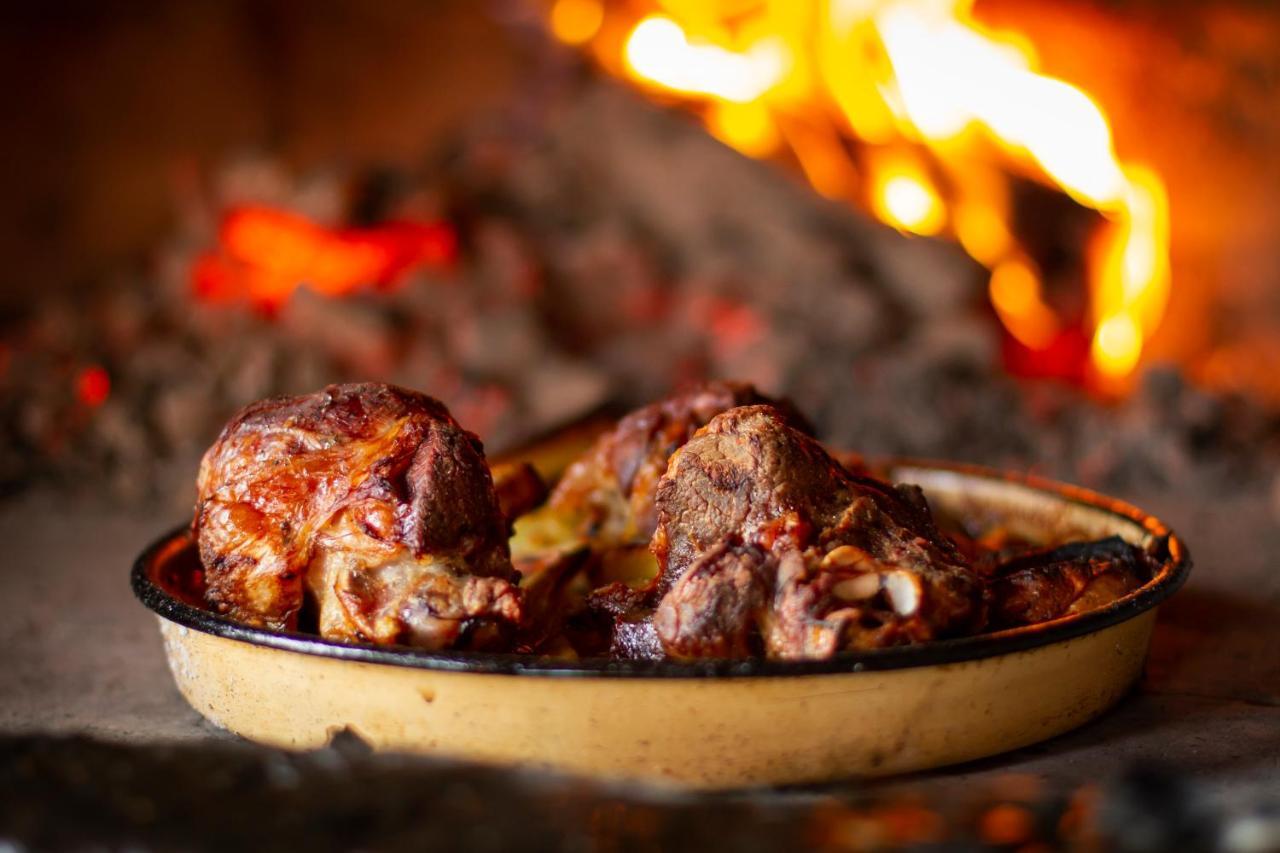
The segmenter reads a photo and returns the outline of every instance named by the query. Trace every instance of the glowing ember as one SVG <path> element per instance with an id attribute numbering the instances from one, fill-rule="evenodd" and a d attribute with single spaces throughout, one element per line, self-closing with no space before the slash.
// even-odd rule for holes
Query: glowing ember
<path id="1" fill-rule="evenodd" d="M 439 266 L 452 261 L 456 248 L 455 234 L 448 225 L 394 222 L 371 228 L 330 229 L 291 212 L 262 207 L 243 207 L 231 210 L 222 221 L 217 250 L 198 257 L 192 274 L 197 295 L 209 301 L 222 302 L 243 300 L 270 311 L 284 303 L 298 286 L 306 286 L 324 295 L 339 296 L 364 287 L 393 287 L 410 271 L 425 266 Z"/>
<path id="2" fill-rule="evenodd" d="M 600 0 L 558 0 L 552 8 L 550 16 L 551 29 L 558 39 L 568 44 L 581 44 L 590 40 L 597 32 L 603 20 L 603 8 Z"/>
<path id="3" fill-rule="evenodd" d="M 105 403 L 110 394 L 111 388 L 110 376 L 105 369 L 97 365 L 93 365 L 83 369 L 76 375 L 75 384 L 76 397 L 83 404 L 91 408 L 95 408 Z"/>
<path id="4" fill-rule="evenodd" d="M 1033 49 L 1014 33 L 992 31 L 973 20 L 970 0 L 657 0 L 611 3 L 559 0 L 551 6 L 551 32 L 567 43 L 585 43 L 606 68 L 656 92 L 697 107 L 714 135 L 752 157 L 788 153 L 822 195 L 861 201 L 885 222 L 915 234 L 948 233 L 992 272 L 990 291 L 996 312 L 1014 339 L 1027 348 L 1051 356 L 1077 319 L 1058 316 L 1043 298 L 1039 271 L 1014 236 L 1009 198 L 1011 170 L 1052 185 L 1108 220 L 1089 259 L 1090 311 L 1082 320 L 1094 379 L 1103 386 L 1120 382 L 1135 369 L 1164 312 L 1169 290 L 1167 202 L 1162 184 L 1152 172 L 1117 158 L 1107 117 L 1089 96 L 1067 82 L 1039 73 Z M 849 137 L 861 141 L 863 157 L 850 155 Z"/>

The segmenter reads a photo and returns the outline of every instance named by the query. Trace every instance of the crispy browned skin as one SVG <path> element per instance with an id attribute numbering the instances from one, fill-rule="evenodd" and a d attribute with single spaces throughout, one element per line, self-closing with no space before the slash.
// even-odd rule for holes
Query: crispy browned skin
<path id="1" fill-rule="evenodd" d="M 548 501 L 552 509 L 572 519 L 580 535 L 596 548 L 649 541 L 657 522 L 653 499 L 659 478 L 665 473 L 670 456 L 714 416 L 737 406 L 773 402 L 747 383 L 713 382 L 632 411 L 565 472 Z M 808 430 L 801 416 L 786 403 L 774 403 L 794 425 Z"/>
<path id="2" fill-rule="evenodd" d="M 479 440 L 456 423 L 442 404 L 423 394 L 384 384 L 336 385 L 307 396 L 264 400 L 237 414 L 205 455 L 200 469 L 194 529 L 207 578 L 206 600 L 218 611 L 243 622 L 274 628 L 296 628 L 305 603 L 314 608 L 320 634 L 335 639 L 408 644 L 434 649 L 492 644 L 520 619 L 520 598 L 508 552 L 508 524 L 501 510 Z"/>
<path id="3" fill-rule="evenodd" d="M 989 627 L 995 629 L 1031 624 L 1090 610 L 1106 605 L 1140 586 L 1150 578 L 1151 567 L 1143 550 L 1116 537 L 1097 541 L 1072 543 L 1058 548 L 1035 550 L 1001 562 L 996 566 L 991 584 L 992 609 Z"/>
<path id="4" fill-rule="evenodd" d="M 665 654 L 679 658 L 763 656 L 786 659 L 827 657 L 841 651 L 920 641 L 964 633 L 981 626 L 984 616 L 983 583 L 948 539 L 936 529 L 919 489 L 898 488 L 852 473 L 830 457 L 818 442 L 788 424 L 787 419 L 769 406 L 747 406 L 721 413 L 676 452 L 656 491 L 658 525 L 651 545 L 661 570 L 653 592 L 661 596 L 652 621 Z"/>

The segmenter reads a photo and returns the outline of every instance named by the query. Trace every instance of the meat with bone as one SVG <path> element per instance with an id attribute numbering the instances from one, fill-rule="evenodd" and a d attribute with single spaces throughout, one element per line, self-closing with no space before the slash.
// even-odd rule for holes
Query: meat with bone
<path id="1" fill-rule="evenodd" d="M 720 382 L 639 410 L 623 420 L 570 469 L 544 510 L 569 522 L 570 539 L 522 556 L 518 573 L 509 558 L 509 522 L 539 504 L 546 492 L 534 468 L 516 462 L 488 468 L 479 441 L 455 422 L 442 404 L 423 394 L 383 385 L 332 386 L 315 395 L 262 401 L 235 417 L 203 459 L 194 527 L 204 571 L 204 599 L 217 611 L 249 624 L 282 629 L 314 628 L 328 638 L 441 649 L 466 648 L 627 657 L 806 659 L 1040 622 L 1106 605 L 1150 578 L 1150 559 L 1141 549 L 1114 538 L 1012 555 L 970 542 L 970 558 L 940 532 L 919 489 L 882 483 L 854 459 L 835 459 L 808 434 L 801 418 L 784 406 L 766 405 L 751 387 Z"/>
<path id="2" fill-rule="evenodd" d="M 787 403 L 772 401 L 747 383 L 713 382 L 630 412 L 567 470 L 549 499 L 549 509 L 570 519 L 578 534 L 597 547 L 648 542 L 657 523 L 653 500 L 655 490 L 671 455 L 715 415 L 741 405 L 772 403 L 791 425 L 810 432 L 802 416 Z"/>
<path id="3" fill-rule="evenodd" d="M 651 593 L 659 597 L 652 623 L 665 654 L 679 658 L 763 656 L 782 659 L 823 658 L 842 651 L 928 640 L 970 632 L 984 624 L 985 585 L 950 541 L 937 530 L 919 489 L 892 486 L 848 471 L 771 406 L 740 407 L 718 415 L 675 453 L 656 490 L 657 528 L 651 545 L 661 570 Z"/>
<path id="4" fill-rule="evenodd" d="M 479 440 L 456 423 L 442 404 L 423 394 L 386 385 L 336 385 L 308 396 L 268 399 L 245 408 L 224 429 L 201 463 L 194 528 L 207 581 L 206 600 L 216 611 L 257 626 L 296 629 L 301 613 L 313 611 L 320 635 L 334 639 L 406 644 L 434 649 L 499 645 L 521 619 L 521 599 L 508 551 L 508 529 Z"/>

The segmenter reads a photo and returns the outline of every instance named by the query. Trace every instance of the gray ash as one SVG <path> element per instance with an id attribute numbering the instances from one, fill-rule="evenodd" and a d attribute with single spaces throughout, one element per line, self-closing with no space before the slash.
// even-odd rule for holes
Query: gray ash
<path id="1" fill-rule="evenodd" d="M 1101 404 L 1069 386 L 1014 381 L 1001 366 L 998 325 L 986 305 L 980 271 L 952 244 L 904 237 L 819 197 L 774 167 L 741 157 L 689 122 L 602 82 L 577 81 L 554 96 L 505 113 L 461 135 L 415 174 L 375 170 L 295 176 L 270 159 L 246 158 L 217 170 L 202 191 L 179 198 L 180 225 L 147 268 L 88 289 L 82 298 L 40 302 L 6 325 L 0 350 L 0 488 L 11 492 L 39 483 L 119 498 L 186 498 L 196 459 L 230 413 L 254 399 L 350 380 L 392 381 L 437 395 L 493 448 L 507 446 L 608 403 L 635 406 L 699 378 L 738 378 L 793 399 L 832 443 L 867 453 L 952 458 L 1027 469 L 1119 492 L 1155 486 L 1188 490 L 1269 489 L 1280 446 L 1280 418 L 1242 399 L 1211 395 L 1187 385 L 1175 371 L 1153 371 L 1137 394 L 1118 404 Z M 461 253 L 452 268 L 418 270 L 398 287 L 330 298 L 302 287 L 270 317 L 240 305 L 211 304 L 192 295 L 192 264 L 214 242 L 220 212 L 247 203 L 268 204 L 333 226 L 440 217 L 456 229 Z M 95 367 L 111 379 L 106 401 L 91 406 Z"/>

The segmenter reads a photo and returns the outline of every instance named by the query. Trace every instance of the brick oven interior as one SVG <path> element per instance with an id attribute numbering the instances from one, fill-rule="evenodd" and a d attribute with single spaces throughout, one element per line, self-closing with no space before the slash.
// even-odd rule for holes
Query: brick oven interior
<path id="1" fill-rule="evenodd" d="M 898 843 L 927 840 L 930 826 L 980 846 L 1094 841 L 1110 849 L 1280 849 L 1280 381 L 1279 120 L 1280 14 L 1263 2 L 977 0 L 978 19 L 1025 33 L 1048 72 L 1089 90 L 1112 117 L 1116 146 L 1157 168 L 1169 189 L 1171 285 L 1167 313 L 1132 378 L 1103 390 L 1065 371 L 1029 369 L 987 299 L 987 272 L 954 241 L 896 231 L 850 203 L 822 197 L 787 163 L 747 157 L 708 134 L 689 110 L 620 81 L 547 35 L 528 1 L 107 3 L 9 10 L 0 52 L 15 104 L 5 112 L 6 190 L 0 197 L 0 528 L 10 551 L 0 570 L 0 598 L 16 609 L 0 634 L 0 836 L 34 848 L 107 844 L 216 847 L 244 841 L 268 814 L 289 816 L 257 841 L 345 846 L 338 817 L 378 827 L 386 846 L 438 845 L 442 826 L 474 846 L 631 847 L 776 846 L 817 838 L 854 850 L 855 826 L 899 827 Z M 151 618 L 129 597 L 124 573 L 143 544 L 189 515 L 198 457 L 233 411 L 260 398 L 355 380 L 391 381 L 435 394 L 492 449 L 508 449 L 590 416 L 616 413 L 703 378 L 740 378 L 796 400 L 828 443 L 866 454 L 950 459 L 1042 474 L 1116 495 L 1164 517 L 1190 543 L 1197 567 L 1184 591 L 1162 608 L 1146 672 L 1136 693 L 1099 721 L 1050 742 L 987 761 L 891 781 L 710 799 L 595 787 L 585 782 L 370 754 L 342 739 L 325 753 L 294 757 L 250 746 L 200 720 L 172 687 Z M 323 235 L 413 221 L 429 248 L 377 286 L 327 294 L 280 276 L 251 282 L 227 234 L 232 212 L 260 230 L 311 222 Z M 1016 182 L 1016 226 L 1041 257 L 1051 298 L 1074 305 L 1094 214 L 1032 180 Z M 352 792 L 448 786 L 457 808 Z M 242 817 L 220 824 L 191 804 L 204 797 L 231 803 Z M 75 773 L 121 780 L 110 794 Z M 502 815 L 478 804 L 510 801 Z"/>

